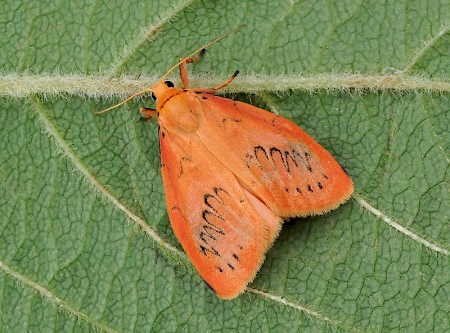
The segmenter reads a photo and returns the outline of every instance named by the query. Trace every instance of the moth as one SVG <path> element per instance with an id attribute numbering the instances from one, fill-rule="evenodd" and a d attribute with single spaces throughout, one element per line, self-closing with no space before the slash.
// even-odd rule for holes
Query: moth
<path id="1" fill-rule="evenodd" d="M 221 299 L 230 300 L 241 294 L 255 277 L 265 258 L 266 253 L 278 236 L 284 220 L 289 218 L 323 214 L 336 208 L 349 199 L 353 191 L 353 184 L 351 178 L 333 156 L 293 122 L 270 112 L 245 103 L 217 96 L 219 90 L 232 82 L 237 75 L 237 70 L 228 80 L 214 88 L 190 88 L 186 65 L 200 59 L 207 47 L 225 37 L 224 35 L 192 53 L 178 62 L 153 86 L 131 96 L 122 102 L 98 113 L 107 111 L 122 104 L 143 93 L 152 92 L 156 100 L 156 109 L 142 108 L 140 112 L 145 120 L 154 118 L 158 120 L 162 178 L 165 191 L 167 208 L 172 228 L 187 255 L 202 278 Z M 165 78 L 179 66 L 182 86 L 177 88 Z"/>

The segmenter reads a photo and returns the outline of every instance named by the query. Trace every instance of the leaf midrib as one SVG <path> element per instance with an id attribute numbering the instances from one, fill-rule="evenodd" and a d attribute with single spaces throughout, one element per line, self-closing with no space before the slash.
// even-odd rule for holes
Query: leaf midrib
<path id="1" fill-rule="evenodd" d="M 240 74 L 233 82 L 221 91 L 229 93 L 256 93 L 271 92 L 276 93 L 294 91 L 321 92 L 319 91 L 348 93 L 361 92 L 376 92 L 380 91 L 389 92 L 424 92 L 435 93 L 450 92 L 450 81 L 417 77 L 400 74 L 384 75 L 376 75 L 323 73 L 311 75 L 252 75 Z M 117 79 L 111 79 L 103 75 L 88 75 L 70 74 L 66 75 L 52 74 L 45 75 L 9 74 L 2 74 L 0 78 L 0 96 L 15 98 L 22 98 L 36 94 L 40 95 L 44 98 L 55 98 L 68 94 L 73 96 L 93 98 L 110 98 L 114 97 L 123 98 L 143 89 L 150 87 L 160 79 L 159 75 L 148 77 L 139 77 L 123 76 Z M 192 87 L 210 87 L 218 85 L 227 79 L 227 75 L 220 77 L 213 77 L 200 74 L 190 76 Z M 176 85 L 180 85 L 179 79 L 177 75 L 173 80 Z"/>

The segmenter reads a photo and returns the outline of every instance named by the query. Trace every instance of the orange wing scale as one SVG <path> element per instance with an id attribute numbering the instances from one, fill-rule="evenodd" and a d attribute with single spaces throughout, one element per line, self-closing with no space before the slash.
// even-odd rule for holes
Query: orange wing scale
<path id="1" fill-rule="evenodd" d="M 266 253 L 279 233 L 282 223 L 282 218 L 320 214 L 335 208 L 347 200 L 353 191 L 352 181 L 336 160 L 323 148 L 291 121 L 261 109 L 242 103 L 208 94 L 168 87 L 169 92 L 158 86 L 156 90 L 162 98 L 158 97 L 162 173 L 166 194 L 167 207 L 173 230 L 187 254 L 202 277 L 222 299 L 231 299 L 239 295 L 254 278 L 262 263 Z"/>

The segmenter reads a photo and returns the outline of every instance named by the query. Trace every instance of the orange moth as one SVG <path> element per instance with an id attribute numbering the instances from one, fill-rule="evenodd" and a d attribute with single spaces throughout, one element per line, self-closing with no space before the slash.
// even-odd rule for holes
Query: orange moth
<path id="1" fill-rule="evenodd" d="M 255 276 L 262 264 L 266 254 L 279 233 L 284 219 L 294 217 L 324 214 L 348 200 L 353 191 L 352 180 L 339 163 L 321 146 L 291 121 L 267 111 L 241 102 L 216 96 L 218 91 L 230 83 L 238 75 L 237 71 L 224 83 L 214 88 L 190 88 L 186 64 L 197 61 L 208 46 L 224 38 L 227 34 L 209 43 L 177 63 L 153 86 L 135 94 L 118 104 L 100 112 L 105 112 L 122 104 L 143 93 L 152 92 L 156 99 L 156 109 L 142 108 L 141 113 L 144 119 L 158 118 L 162 176 L 165 190 L 167 208 L 173 230 L 192 263 L 203 279 L 220 298 L 230 300 L 242 293 Z M 177 88 L 165 78 L 179 66 L 183 88 Z"/>

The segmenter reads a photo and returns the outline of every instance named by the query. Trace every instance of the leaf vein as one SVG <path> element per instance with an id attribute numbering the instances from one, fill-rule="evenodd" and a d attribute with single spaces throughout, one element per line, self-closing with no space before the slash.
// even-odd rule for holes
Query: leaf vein
<path id="1" fill-rule="evenodd" d="M 176 5 L 171 8 L 161 15 L 160 19 L 154 24 L 142 30 L 141 34 L 136 37 L 131 43 L 125 47 L 122 53 L 111 67 L 110 71 L 109 78 L 113 78 L 121 73 L 125 65 L 130 61 L 137 50 L 145 43 L 153 40 L 161 30 L 163 26 L 169 22 L 178 14 L 191 4 L 195 0 L 183 0 Z"/>
<path id="2" fill-rule="evenodd" d="M 52 123 L 45 111 L 38 98 L 33 98 L 32 102 L 35 106 L 39 117 L 46 131 L 54 138 L 57 145 L 68 159 L 72 162 L 75 167 L 98 192 L 118 209 L 124 213 L 128 219 L 132 220 L 137 225 L 162 248 L 178 256 L 184 256 L 180 251 L 164 240 L 143 220 L 135 214 L 108 191 L 95 177 L 86 166 L 79 158 L 64 139 L 62 135 Z"/>
<path id="3" fill-rule="evenodd" d="M 293 308 L 304 313 L 310 317 L 315 317 L 320 320 L 324 321 L 332 325 L 344 328 L 351 331 L 358 332 L 363 332 L 356 328 L 345 325 L 318 312 L 296 303 L 290 302 L 280 296 L 274 295 L 257 289 L 251 288 L 247 288 L 247 291 L 260 296 L 276 302 L 283 305 Z"/>
<path id="4" fill-rule="evenodd" d="M 353 197 L 359 204 L 374 215 L 382 219 L 386 223 L 392 227 L 406 236 L 420 243 L 426 247 L 432 250 L 443 254 L 447 256 L 450 255 L 450 251 L 444 248 L 432 243 L 398 223 L 376 208 L 371 205 L 365 200 L 360 196 L 354 193 Z"/>
<path id="5" fill-rule="evenodd" d="M 98 328 L 107 332 L 117 333 L 120 331 L 117 331 L 103 323 L 98 321 L 71 305 L 67 302 L 59 298 L 49 290 L 43 286 L 29 278 L 21 274 L 1 261 L 0 262 L 0 267 L 7 275 L 11 276 L 22 284 L 31 288 L 37 292 L 42 296 L 47 299 L 52 303 L 60 307 L 66 311 L 73 314 L 89 323 L 94 326 Z"/>
<path id="6" fill-rule="evenodd" d="M 411 71 L 411 70 L 427 52 L 430 49 L 446 34 L 450 31 L 450 24 L 445 24 L 442 28 L 436 35 L 429 40 L 424 43 L 423 47 L 418 50 L 415 55 L 411 60 L 404 68 L 401 72 L 405 74 Z"/>

